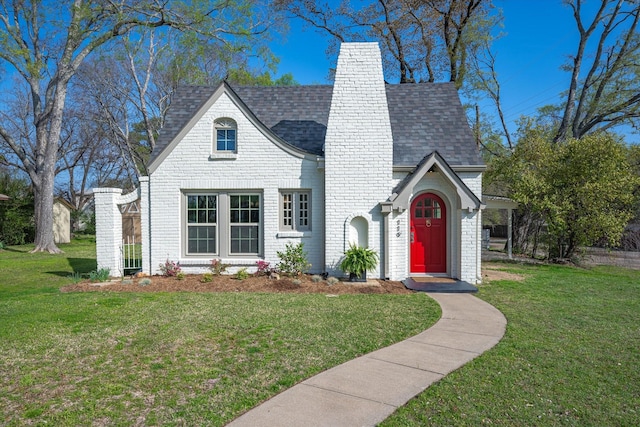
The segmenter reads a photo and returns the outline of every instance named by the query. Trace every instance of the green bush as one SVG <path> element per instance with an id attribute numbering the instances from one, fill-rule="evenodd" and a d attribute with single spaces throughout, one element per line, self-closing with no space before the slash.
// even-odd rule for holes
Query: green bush
<path id="1" fill-rule="evenodd" d="M 8 195 L 10 200 L 0 201 L 0 240 L 6 245 L 19 245 L 33 242 L 35 238 L 34 208 L 33 195 L 27 180 L 12 177 L 8 172 L 0 173 L 0 194 Z"/>
<path id="2" fill-rule="evenodd" d="M 296 244 L 292 243 L 287 243 L 284 251 L 282 252 L 278 251 L 277 254 L 280 260 L 280 261 L 277 265 L 277 270 L 283 274 L 291 276 L 297 276 L 307 272 L 311 265 L 308 261 L 306 252 L 304 250 L 304 244 L 300 243 Z"/>
<path id="3" fill-rule="evenodd" d="M 72 233 L 76 233 L 91 234 L 95 235 L 96 231 L 95 213 L 87 211 L 74 210 L 71 213 Z"/>
<path id="4" fill-rule="evenodd" d="M 239 280 L 244 280 L 248 278 L 249 276 L 249 272 L 248 274 L 247 268 L 242 268 L 235 274 L 235 278 Z"/>
<path id="5" fill-rule="evenodd" d="M 89 273 L 89 277 L 92 282 L 104 282 L 108 280 L 110 276 L 110 269 L 108 268 L 102 268 L 98 270 L 95 270 Z"/>
<path id="6" fill-rule="evenodd" d="M 83 280 L 83 276 L 82 273 L 78 272 L 73 272 L 72 274 L 67 277 L 70 279 L 73 284 L 76 284 L 82 281 Z"/>

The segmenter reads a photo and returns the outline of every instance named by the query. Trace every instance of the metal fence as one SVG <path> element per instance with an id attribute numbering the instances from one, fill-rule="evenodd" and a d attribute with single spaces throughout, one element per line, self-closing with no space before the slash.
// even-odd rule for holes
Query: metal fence
<path id="1" fill-rule="evenodd" d="M 141 243 L 136 242 L 135 236 L 129 236 L 122 240 L 122 250 L 123 274 L 126 275 L 135 273 L 142 270 L 142 252 Z"/>

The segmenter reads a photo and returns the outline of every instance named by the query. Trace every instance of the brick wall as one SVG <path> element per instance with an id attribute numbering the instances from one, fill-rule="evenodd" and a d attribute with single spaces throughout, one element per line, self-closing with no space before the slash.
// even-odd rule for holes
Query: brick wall
<path id="1" fill-rule="evenodd" d="M 274 265 L 278 261 L 276 251 L 283 250 L 287 242 L 303 242 L 314 272 L 324 271 L 323 252 L 324 205 L 323 172 L 318 169 L 315 158 L 295 156 L 275 144 L 257 129 L 226 94 L 222 94 L 196 124 L 151 175 L 149 185 L 149 218 L 151 233 L 148 268 L 151 273 L 157 273 L 159 264 L 167 259 L 179 261 L 187 273 L 204 272 L 214 256 L 188 257 L 184 254 L 184 226 L 183 191 L 194 190 L 249 190 L 262 195 L 263 257 L 241 258 L 227 258 L 222 261 L 237 266 L 254 267 L 257 260 L 262 258 Z M 303 234 L 279 232 L 279 189 L 300 189 L 310 189 L 312 193 L 312 230 Z M 232 159 L 210 159 L 214 140 L 214 120 L 222 117 L 232 118 L 237 124 L 237 155 Z"/>

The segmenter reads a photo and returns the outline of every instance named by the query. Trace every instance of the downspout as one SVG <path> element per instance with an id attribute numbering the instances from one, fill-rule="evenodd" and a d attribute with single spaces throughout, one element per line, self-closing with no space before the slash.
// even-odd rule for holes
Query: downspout
<path id="1" fill-rule="evenodd" d="M 150 275 L 152 273 L 151 264 L 151 252 L 152 254 L 151 245 L 152 234 L 151 229 L 151 214 L 150 177 L 148 176 L 141 176 L 139 179 L 141 196 L 143 195 L 147 197 L 141 197 L 141 216 L 144 212 L 146 221 L 142 221 L 142 226 L 146 222 L 146 230 L 141 230 L 142 232 L 141 240 L 143 240 L 145 244 L 142 249 L 143 263 L 148 263 L 148 271 Z M 142 271 L 145 271 L 144 266 Z"/>
<path id="2" fill-rule="evenodd" d="M 152 227 L 151 222 L 152 218 L 151 211 L 151 197 L 150 174 L 147 180 L 147 208 L 148 222 L 147 220 L 148 228 L 148 255 L 149 271 L 150 276 L 153 272 L 152 267 Z"/>

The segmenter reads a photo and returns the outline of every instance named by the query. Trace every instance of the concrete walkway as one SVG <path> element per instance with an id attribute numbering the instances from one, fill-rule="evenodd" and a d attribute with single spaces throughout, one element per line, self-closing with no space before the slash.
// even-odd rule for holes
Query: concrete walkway
<path id="1" fill-rule="evenodd" d="M 246 413 L 228 425 L 236 427 L 245 426 L 373 426 L 387 418 L 400 406 L 449 373 L 470 361 L 498 343 L 504 334 L 506 326 L 506 320 L 502 313 L 489 304 L 469 294 L 429 293 L 442 307 L 442 317 L 433 327 L 407 340 L 373 352 L 323 372 L 294 386 Z"/>

